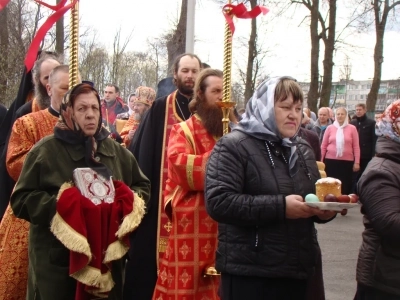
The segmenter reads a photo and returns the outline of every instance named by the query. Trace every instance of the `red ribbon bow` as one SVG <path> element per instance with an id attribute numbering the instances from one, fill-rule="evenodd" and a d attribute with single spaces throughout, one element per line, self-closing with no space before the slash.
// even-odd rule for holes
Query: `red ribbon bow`
<path id="1" fill-rule="evenodd" d="M 59 4 L 55 5 L 51 5 L 39 0 L 34 0 L 34 1 L 47 7 L 55 11 L 52 15 L 50 15 L 43 25 L 40 27 L 32 41 L 27 53 L 25 60 L 25 65 L 28 73 L 31 70 L 37 57 L 37 50 L 39 49 L 41 41 L 42 41 L 47 33 L 56 22 L 71 8 L 80 0 L 73 0 L 70 4 L 66 5 L 67 0 L 62 0 Z M 0 1 L 10 1 L 8 0 L 0 0 Z M 0 9 L 1 7 L 1 2 L 0 3 Z"/>
<path id="2" fill-rule="evenodd" d="M 0 0 L 0 11 L 5 8 L 5 7 L 9 2 L 11 0 Z"/>
<path id="3" fill-rule="evenodd" d="M 228 4 L 223 7 L 223 13 L 233 35 L 235 30 L 235 26 L 234 25 L 232 16 L 236 16 L 237 18 L 246 19 L 251 19 L 256 18 L 259 14 L 263 13 L 264 15 L 268 13 L 269 9 L 263 6 L 259 6 L 259 5 L 255 7 L 250 11 L 248 11 L 246 7 L 243 3 L 237 4 L 239 5 Z"/>

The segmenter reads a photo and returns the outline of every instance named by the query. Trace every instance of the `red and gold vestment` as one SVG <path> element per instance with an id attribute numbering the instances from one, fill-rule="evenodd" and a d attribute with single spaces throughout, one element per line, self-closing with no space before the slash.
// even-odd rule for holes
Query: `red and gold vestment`
<path id="1" fill-rule="evenodd" d="M 0 225 L 0 299 L 15 300 L 25 299 L 27 287 L 28 265 L 28 242 L 29 222 L 15 217 L 9 204 Z M 11 177 L 17 181 L 22 169 L 23 163 L 27 154 L 30 150 L 40 139 L 53 133 L 53 129 L 58 119 L 55 113 L 50 113 L 49 109 L 44 109 L 28 114 L 16 120 L 13 126 L 8 146 L 6 162 L 7 169 Z M 33 100 L 32 107 L 33 112 L 37 109 L 36 101 Z"/>
<path id="2" fill-rule="evenodd" d="M 126 146 L 129 146 L 131 139 L 128 138 L 129 131 L 132 130 L 136 131 L 140 123 L 140 122 L 134 119 L 134 114 L 132 114 L 129 118 L 127 122 L 125 124 L 120 134 L 121 137 Z"/>
<path id="3" fill-rule="evenodd" d="M 219 282 L 219 276 L 204 277 L 203 275 L 207 267 L 214 266 L 217 240 L 217 223 L 207 214 L 204 202 L 204 187 L 205 167 L 210 154 L 216 142 L 216 138 L 209 134 L 203 126 L 199 117 L 195 115 L 185 122 L 173 125 L 170 135 L 167 154 L 168 164 L 168 175 L 164 195 L 164 208 L 171 222 L 170 233 L 165 252 L 159 263 L 159 274 L 153 300 L 179 300 L 183 299 L 204 300 L 210 300 L 219 299 L 217 293 Z"/>

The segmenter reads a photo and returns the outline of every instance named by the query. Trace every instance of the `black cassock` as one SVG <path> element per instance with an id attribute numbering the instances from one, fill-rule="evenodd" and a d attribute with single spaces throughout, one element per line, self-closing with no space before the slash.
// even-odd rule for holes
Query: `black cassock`
<path id="1" fill-rule="evenodd" d="M 31 71 L 27 72 L 25 67 L 21 81 L 17 97 L 11 104 L 3 121 L 0 126 L 0 219 L 1 219 L 8 205 L 11 193 L 16 182 L 10 177 L 6 168 L 6 156 L 10 134 L 14 121 L 18 118 L 28 113 L 32 112 L 32 101 L 25 103 L 28 95 L 33 89 L 32 76 Z"/>
<path id="2" fill-rule="evenodd" d="M 156 260 L 157 240 L 158 214 L 159 203 L 163 199 L 159 199 L 161 162 L 163 148 L 163 142 L 165 115 L 167 95 L 155 100 L 152 106 L 145 114 L 140 124 L 128 149 L 133 153 L 143 173 L 147 176 L 151 183 L 151 193 L 149 202 L 147 205 L 147 213 L 138 228 L 132 235 L 130 240 L 131 244 L 129 252 L 129 260 L 126 267 L 126 273 L 124 287 L 124 300 L 148 300 L 152 298 L 157 278 L 157 264 Z M 177 92 L 177 99 L 180 103 L 184 116 L 179 112 L 177 112 L 182 119 L 186 119 L 190 117 L 190 113 L 188 107 L 188 99 Z"/>

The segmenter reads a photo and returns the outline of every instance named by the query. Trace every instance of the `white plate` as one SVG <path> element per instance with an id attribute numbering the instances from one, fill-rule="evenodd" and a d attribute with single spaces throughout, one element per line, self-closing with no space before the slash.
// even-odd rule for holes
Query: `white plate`
<path id="1" fill-rule="evenodd" d="M 331 202 L 304 202 L 309 206 L 318 208 L 321 210 L 327 210 L 340 211 L 344 209 L 348 209 L 359 206 L 359 204 L 357 203 L 349 203 Z"/>

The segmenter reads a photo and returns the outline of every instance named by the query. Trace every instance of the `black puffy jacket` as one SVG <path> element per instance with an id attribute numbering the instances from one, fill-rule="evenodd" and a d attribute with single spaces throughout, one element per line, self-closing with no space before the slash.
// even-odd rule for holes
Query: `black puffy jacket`
<path id="1" fill-rule="evenodd" d="M 358 189 L 362 207 L 361 212 L 365 215 L 363 220 L 365 229 L 362 235 L 363 239 L 359 253 L 356 278 L 359 283 L 399 296 L 400 300 L 400 212 L 400 144 L 383 137 L 379 137 L 376 146 L 376 155 L 369 163 L 358 183 Z"/>
<path id="2" fill-rule="evenodd" d="M 297 150 L 299 155 L 296 165 L 296 173 L 292 178 L 289 174 L 289 167 L 287 163 L 289 155 L 289 148 L 259 140 L 239 131 L 234 131 L 219 140 L 216 145 L 207 164 L 207 170 L 205 192 L 207 210 L 211 217 L 219 223 L 219 231 L 216 264 L 217 270 L 234 275 L 253 276 L 276 278 L 287 278 L 306 279 L 313 271 L 316 259 L 316 250 L 318 246 L 315 234 L 314 222 L 319 220 L 314 218 L 290 220 L 285 218 L 285 196 L 292 194 L 297 194 L 305 197 L 308 193 L 315 193 L 315 182 L 319 178 L 319 174 L 312 148 L 303 140 L 299 138 Z"/>

